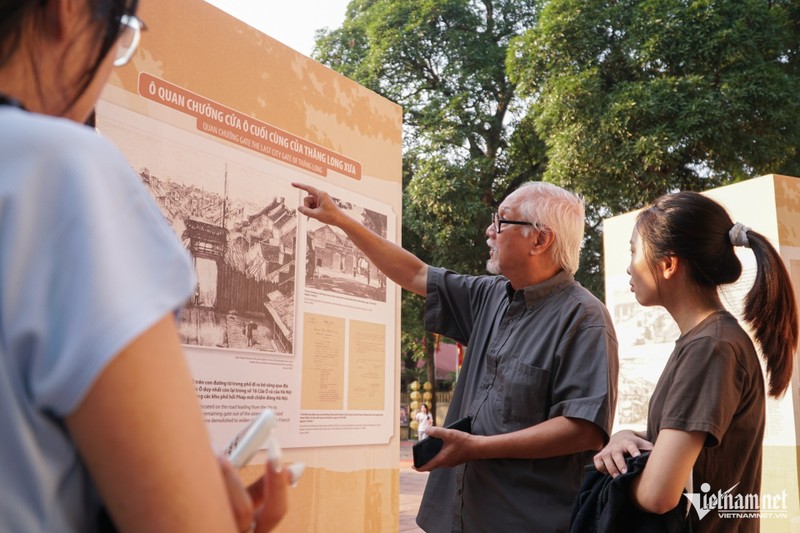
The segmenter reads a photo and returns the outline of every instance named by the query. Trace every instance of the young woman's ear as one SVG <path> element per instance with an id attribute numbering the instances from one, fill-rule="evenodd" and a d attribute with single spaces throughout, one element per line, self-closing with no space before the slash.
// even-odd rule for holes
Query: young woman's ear
<path id="1" fill-rule="evenodd" d="M 675 276 L 680 265 L 680 259 L 676 256 L 668 256 L 659 260 L 659 266 L 661 270 L 661 274 L 664 279 L 670 279 Z"/>

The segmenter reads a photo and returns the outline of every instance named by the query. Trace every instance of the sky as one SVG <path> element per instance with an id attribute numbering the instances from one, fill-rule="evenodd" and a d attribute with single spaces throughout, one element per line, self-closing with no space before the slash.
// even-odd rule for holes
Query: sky
<path id="1" fill-rule="evenodd" d="M 349 0 L 205 0 L 209 3 L 227 12 L 251 26 L 302 53 L 309 57 L 313 49 L 314 34 L 317 29 L 326 27 L 330 29 L 338 28 L 342 24 Z"/>

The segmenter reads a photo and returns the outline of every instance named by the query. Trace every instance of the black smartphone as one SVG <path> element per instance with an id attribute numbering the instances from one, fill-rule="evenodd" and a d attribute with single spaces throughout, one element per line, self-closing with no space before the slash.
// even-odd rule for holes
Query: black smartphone
<path id="1" fill-rule="evenodd" d="M 414 444 L 412 448 L 413 462 L 415 468 L 419 468 L 432 459 L 441 449 L 443 445 L 443 440 L 432 437 L 426 437 L 426 438 Z M 471 417 L 467 416 L 456 421 L 449 425 L 445 426 L 446 429 L 451 429 L 471 433 Z"/>

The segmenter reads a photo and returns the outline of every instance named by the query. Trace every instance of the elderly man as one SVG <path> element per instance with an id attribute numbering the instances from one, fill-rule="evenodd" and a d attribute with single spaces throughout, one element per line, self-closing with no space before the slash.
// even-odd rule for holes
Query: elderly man
<path id="1" fill-rule="evenodd" d="M 555 185 L 530 181 L 504 199 L 486 232 L 489 251 L 488 271 L 499 276 L 467 276 L 427 265 L 408 251 L 380 237 L 340 211 L 326 193 L 305 185 L 294 184 L 309 193 L 298 212 L 338 227 L 391 279 L 406 289 L 426 297 L 426 328 L 469 346 L 445 424 L 466 416 L 472 417 L 472 434 L 432 426 L 428 435 L 444 440 L 442 451 L 419 470 L 431 471 L 416 521 L 428 532 L 548 532 L 567 531 L 572 504 L 580 486 L 584 465 L 591 463 L 592 452 L 601 448 L 608 439 L 613 420 L 618 367 L 617 340 L 605 306 L 574 280 L 584 229 L 584 205 L 579 198 Z"/>

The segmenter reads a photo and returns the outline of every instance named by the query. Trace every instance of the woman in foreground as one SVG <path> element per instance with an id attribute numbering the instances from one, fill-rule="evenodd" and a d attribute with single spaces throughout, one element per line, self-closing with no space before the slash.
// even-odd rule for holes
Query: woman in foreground
<path id="1" fill-rule="evenodd" d="M 82 123 L 89 116 L 113 67 L 125 64 L 134 53 L 143 25 L 136 15 L 137 0 L 0 0 L 0 323 L 0 531 L 95 531 L 104 506 L 120 531 L 246 531 L 269 531 L 286 512 L 287 473 L 268 467 L 264 477 L 247 491 L 240 485 L 230 465 L 215 458 L 179 341 L 174 315 L 191 295 L 194 284 L 191 261 L 140 181 L 117 150 Z"/>

